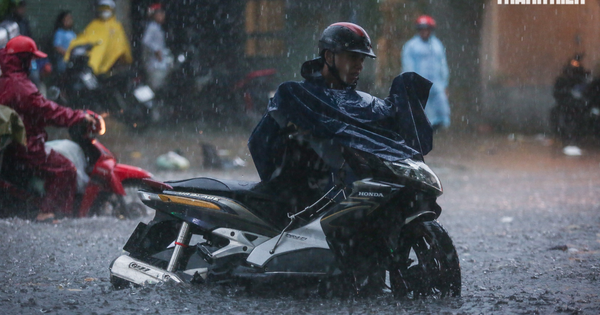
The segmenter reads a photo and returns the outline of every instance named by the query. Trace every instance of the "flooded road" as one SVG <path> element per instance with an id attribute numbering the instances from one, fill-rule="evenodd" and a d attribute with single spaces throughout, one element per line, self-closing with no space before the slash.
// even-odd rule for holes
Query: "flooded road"
<path id="1" fill-rule="evenodd" d="M 547 138 L 500 135 L 475 136 L 457 133 L 441 133 L 436 138 L 434 151 L 425 159 L 444 183 L 444 195 L 438 200 L 444 211 L 439 220 L 453 238 L 460 258 L 463 277 L 462 297 L 439 300 L 396 300 L 388 295 L 351 299 L 323 299 L 301 289 L 245 291 L 240 288 L 162 285 L 114 290 L 108 281 L 108 267 L 111 260 L 121 254 L 123 246 L 138 222 L 105 217 L 65 220 L 58 225 L 36 224 L 13 218 L 0 220 L 0 269 L 0 314 L 358 314 L 599 314 L 600 307 L 600 151 L 586 146 L 582 157 L 568 157 L 561 154 L 560 147 Z M 136 135 L 117 125 L 109 126 L 108 134 L 99 139 L 123 162 L 146 168 L 161 180 L 201 176 L 258 180 L 245 145 L 249 132 L 241 127 L 234 130 L 206 129 L 190 124 L 154 129 Z M 247 167 L 227 170 L 210 170 L 203 167 L 200 143 L 213 143 L 227 157 L 240 157 L 248 162 Z M 154 164 L 157 155 L 177 149 L 191 161 L 191 168 L 185 172 L 161 171 Z"/>

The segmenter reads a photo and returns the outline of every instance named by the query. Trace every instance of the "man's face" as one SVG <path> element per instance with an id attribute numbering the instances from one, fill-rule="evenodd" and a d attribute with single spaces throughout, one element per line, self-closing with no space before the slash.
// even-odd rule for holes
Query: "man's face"
<path id="1" fill-rule="evenodd" d="M 70 29 L 73 25 L 73 19 L 71 14 L 68 14 L 64 17 L 63 22 L 63 27 L 66 29 Z"/>
<path id="2" fill-rule="evenodd" d="M 421 40 L 427 41 L 429 38 L 431 34 L 431 29 L 429 28 L 423 28 L 418 30 L 419 36 L 423 39 Z"/>
<path id="3" fill-rule="evenodd" d="M 363 65 L 366 55 L 354 52 L 343 51 L 335 54 L 335 64 L 337 68 L 340 77 L 346 84 L 351 85 L 356 83 L 363 68 Z"/>
<path id="4" fill-rule="evenodd" d="M 154 14 L 154 20 L 159 24 L 163 24 L 166 16 L 165 11 L 159 10 Z"/>
<path id="5" fill-rule="evenodd" d="M 97 9 L 98 15 L 101 19 L 106 20 L 112 17 L 113 13 L 112 8 L 111 10 L 110 6 L 105 5 L 101 5 L 100 7 L 99 5 Z"/>
<path id="6" fill-rule="evenodd" d="M 21 17 L 25 17 L 27 11 L 27 7 L 24 5 L 19 5 L 16 9 L 16 14 Z"/>

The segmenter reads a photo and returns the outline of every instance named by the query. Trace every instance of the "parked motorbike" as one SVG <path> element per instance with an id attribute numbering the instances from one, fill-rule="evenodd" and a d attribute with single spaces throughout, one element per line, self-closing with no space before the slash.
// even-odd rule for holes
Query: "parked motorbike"
<path id="1" fill-rule="evenodd" d="M 174 58 L 174 67 L 165 85 L 158 94 L 165 106 L 160 108 L 170 112 L 173 122 L 177 119 L 211 119 L 216 116 L 224 125 L 239 125 L 254 126 L 257 121 L 256 116 L 262 116 L 268 103 L 268 93 L 276 89 L 278 82 L 269 81 L 275 72 L 256 65 L 265 60 L 259 57 L 254 58 L 240 57 L 251 55 L 245 46 L 238 44 L 246 40 L 247 35 L 244 29 L 244 3 L 237 1 L 202 1 L 202 10 L 190 10 L 189 3 L 178 1 L 168 1 L 163 3 L 168 18 L 164 26 L 170 36 L 166 39 Z"/>
<path id="2" fill-rule="evenodd" d="M 90 112 L 98 120 L 91 130 L 87 124 L 78 124 L 68 129 L 72 140 L 56 140 L 47 142 L 46 146 L 60 153 L 74 163 L 78 169 L 78 187 L 72 215 L 76 217 L 83 217 L 97 215 L 113 215 L 120 218 L 137 218 L 147 214 L 147 208 L 139 200 L 136 195 L 142 179 L 151 178 L 152 174 L 140 168 L 118 163 L 114 155 L 96 139 L 96 135 L 103 135 L 106 129 L 104 119 L 100 116 Z M 1 216 L 23 215 L 28 218 L 34 217 L 38 210 L 44 192 L 42 179 L 37 178 L 32 175 L 4 168 L 0 177 L 0 212 Z M 0 159 L 9 142 L 10 135 L 4 134 L 0 142 Z"/>
<path id="3" fill-rule="evenodd" d="M 59 90 L 54 89 L 54 93 L 65 104 L 75 108 L 88 108 L 98 112 L 107 113 L 115 117 L 133 128 L 142 128 L 159 119 L 155 104 L 155 93 L 149 86 L 143 83 L 141 78 L 134 71 L 128 70 L 115 71 L 112 75 L 102 76 L 96 76 L 88 63 L 90 50 L 94 47 L 94 43 L 76 46 L 72 49 L 66 71 L 59 80 Z"/>
<path id="4" fill-rule="evenodd" d="M 233 90 L 237 95 L 242 97 L 243 110 L 246 115 L 246 118 L 254 125 L 258 123 L 267 110 L 269 99 L 273 97 L 277 86 L 273 82 L 273 78 L 276 73 L 276 69 L 272 68 L 251 71 L 241 80 L 235 84 Z"/>
<path id="5" fill-rule="evenodd" d="M 461 275 L 458 256 L 450 236 L 437 220 L 442 211 L 435 201 L 442 193 L 441 181 L 424 162 L 408 159 L 398 162 L 388 162 L 372 155 L 344 147 L 344 160 L 361 179 L 353 182 L 351 190 L 338 183 L 329 192 L 302 211 L 288 215 L 289 221 L 282 223 L 274 222 L 271 213 L 292 210 L 291 202 L 265 192 L 278 190 L 266 183 L 200 178 L 167 182 L 144 180 L 145 186 L 139 193 L 140 199 L 148 206 L 156 210 L 153 221 L 139 224 L 123 248 L 129 253 L 116 258 L 110 265 L 111 283 L 118 288 L 129 284 L 142 285 L 171 281 L 177 283 L 251 283 L 258 281 L 299 279 L 305 283 L 313 281 L 320 293 L 326 296 L 337 291 L 363 293 L 388 289 L 397 297 L 448 296 L 461 296 Z"/>
<path id="6" fill-rule="evenodd" d="M 582 66 L 581 61 L 584 55 L 578 54 L 570 59 L 568 64 L 564 67 L 562 72 L 557 78 L 554 86 L 553 93 L 556 103 L 552 108 L 550 112 L 551 129 L 564 141 L 568 143 L 576 141 L 582 137 L 595 134 L 600 130 L 600 78 L 592 78 L 591 73 Z"/>
<path id="7" fill-rule="evenodd" d="M 270 68 L 251 71 L 246 74 L 240 73 L 238 69 L 230 69 L 228 63 L 206 65 L 205 57 L 194 45 L 189 44 L 176 55 L 168 83 L 159 94 L 160 98 L 165 100 L 165 107 L 172 110 L 171 116 L 177 116 L 182 119 L 196 119 L 200 116 L 212 113 L 221 114 L 228 119 L 236 119 L 235 123 L 246 123 L 253 126 L 257 123 L 266 110 L 269 98 L 278 85 L 272 81 L 277 69 Z"/>

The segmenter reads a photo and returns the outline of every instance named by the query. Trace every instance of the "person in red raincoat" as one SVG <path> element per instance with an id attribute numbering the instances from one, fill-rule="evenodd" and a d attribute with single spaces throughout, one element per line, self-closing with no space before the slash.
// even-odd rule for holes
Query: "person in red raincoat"
<path id="1" fill-rule="evenodd" d="M 59 105 L 43 97 L 28 77 L 32 59 L 37 58 L 45 58 L 46 54 L 38 50 L 36 44 L 31 38 L 24 36 L 17 36 L 9 41 L 4 49 L 0 49 L 0 68 L 2 72 L 0 79 L 0 103 L 9 107 L 16 111 L 24 123 L 27 137 L 27 146 L 12 144 L 6 152 L 5 162 L 12 170 L 27 171 L 45 180 L 45 192 L 36 221 L 51 222 L 55 219 L 55 212 L 59 212 L 63 215 L 72 215 L 73 201 L 76 190 L 76 169 L 72 162 L 56 152 L 45 148 L 44 144 L 48 137 L 45 126 L 69 127 L 83 120 L 93 124 L 94 120 L 92 115 L 80 110 L 73 110 Z"/>

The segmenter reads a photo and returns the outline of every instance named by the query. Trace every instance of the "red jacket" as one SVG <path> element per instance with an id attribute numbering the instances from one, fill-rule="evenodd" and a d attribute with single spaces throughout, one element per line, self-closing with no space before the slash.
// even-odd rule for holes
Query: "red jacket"
<path id="1" fill-rule="evenodd" d="M 18 155 L 39 153 L 44 151 L 44 145 L 48 136 L 45 130 L 45 126 L 69 127 L 85 118 L 85 113 L 80 110 L 74 110 L 59 105 L 54 102 L 48 100 L 41 95 L 36 87 L 28 77 L 28 73 L 22 66 L 22 62 L 16 55 L 6 54 L 5 49 L 0 49 L 0 66 L 2 73 L 0 77 L 0 104 L 8 106 L 16 111 L 24 123 L 27 137 L 27 151 L 18 152 Z"/>

